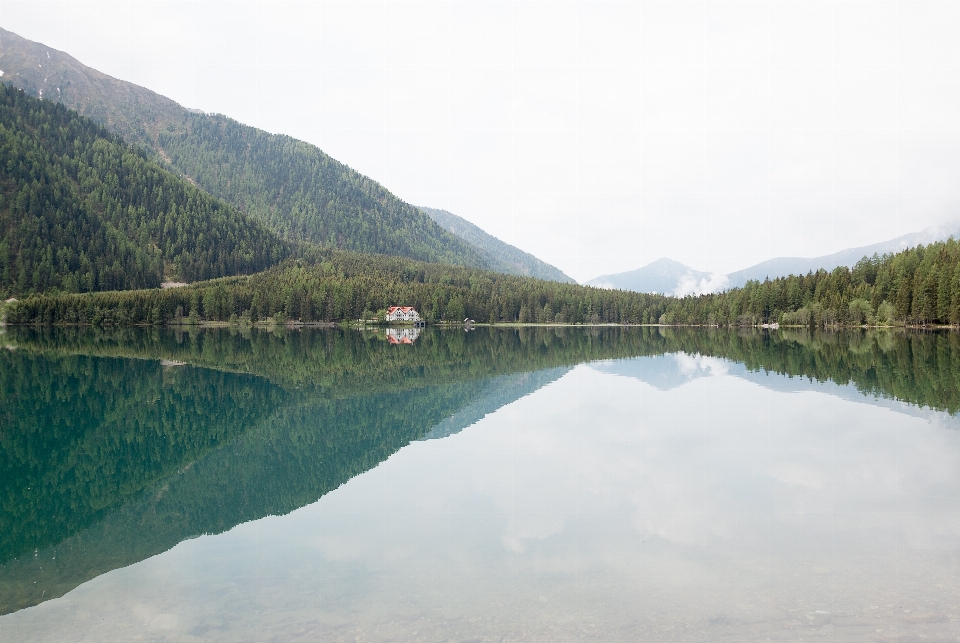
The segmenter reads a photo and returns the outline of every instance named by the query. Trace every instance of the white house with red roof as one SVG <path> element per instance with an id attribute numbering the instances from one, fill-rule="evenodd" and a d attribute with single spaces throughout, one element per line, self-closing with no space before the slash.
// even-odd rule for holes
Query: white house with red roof
<path id="1" fill-rule="evenodd" d="M 387 322 L 405 321 L 414 322 L 420 321 L 420 315 L 412 306 L 392 306 L 387 309 L 386 318 Z"/>

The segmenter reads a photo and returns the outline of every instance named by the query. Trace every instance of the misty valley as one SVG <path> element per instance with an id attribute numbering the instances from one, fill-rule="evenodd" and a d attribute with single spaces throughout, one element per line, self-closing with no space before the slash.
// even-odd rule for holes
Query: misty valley
<path id="1" fill-rule="evenodd" d="M 5 2 L 0 11 L 0 641 L 528 642 L 960 641 L 960 238 L 957 116 L 960 14 L 946 3 L 408 3 L 106 3 Z"/>

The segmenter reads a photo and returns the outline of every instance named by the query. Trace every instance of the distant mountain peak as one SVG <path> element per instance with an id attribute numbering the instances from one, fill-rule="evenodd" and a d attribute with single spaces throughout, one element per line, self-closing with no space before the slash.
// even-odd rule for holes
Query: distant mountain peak
<path id="1" fill-rule="evenodd" d="M 636 270 L 598 277 L 585 283 L 597 287 L 681 296 L 718 292 L 731 288 L 741 287 L 751 280 L 762 281 L 791 275 L 800 275 L 821 269 L 830 271 L 840 266 L 852 267 L 864 257 L 894 253 L 920 245 L 926 245 L 951 238 L 960 239 L 960 221 L 951 221 L 933 225 L 918 232 L 906 234 L 884 242 L 843 250 L 832 254 L 809 258 L 799 257 L 777 257 L 726 275 L 697 271 L 679 262 L 663 257 Z"/>
<path id="2" fill-rule="evenodd" d="M 762 262 L 739 271 L 728 274 L 729 287 L 739 287 L 751 280 L 762 281 L 767 278 L 774 279 L 792 274 L 799 275 L 822 269 L 830 271 L 840 266 L 852 267 L 864 257 L 894 253 L 920 245 L 925 245 L 952 237 L 960 239 L 960 220 L 936 224 L 915 233 L 910 233 L 885 241 L 869 245 L 846 249 L 830 254 L 811 258 L 795 257 L 779 257 Z"/>
<path id="3" fill-rule="evenodd" d="M 726 276 L 695 270 L 686 265 L 666 257 L 660 258 L 636 270 L 601 276 L 586 282 L 587 285 L 603 288 L 655 293 L 682 297 L 688 295 L 714 291 L 726 287 Z"/>

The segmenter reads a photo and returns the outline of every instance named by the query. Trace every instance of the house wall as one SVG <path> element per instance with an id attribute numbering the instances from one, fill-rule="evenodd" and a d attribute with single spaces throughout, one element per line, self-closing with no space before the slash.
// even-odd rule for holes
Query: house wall
<path id="1" fill-rule="evenodd" d="M 408 313 L 398 310 L 392 313 L 388 313 L 386 316 L 386 321 L 419 321 L 420 317 L 418 312 L 414 310 Z"/>

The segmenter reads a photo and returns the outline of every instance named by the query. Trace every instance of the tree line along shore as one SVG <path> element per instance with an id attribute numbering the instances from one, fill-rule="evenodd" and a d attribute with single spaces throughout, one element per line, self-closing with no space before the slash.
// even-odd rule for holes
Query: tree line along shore
<path id="1" fill-rule="evenodd" d="M 837 327 L 862 326 L 955 326 L 960 324 L 960 244 L 952 239 L 891 254 L 864 258 L 852 268 L 842 267 L 748 284 L 722 293 L 677 298 L 662 295 L 602 289 L 401 258 L 334 250 L 318 250 L 305 259 L 292 259 L 253 275 L 206 280 L 177 288 L 81 293 L 46 293 L 29 296 L 5 306 L 6 324 L 102 325 L 153 325 L 222 322 L 228 323 L 347 322 L 369 318 L 391 305 L 413 305 L 427 323 L 457 323 L 468 317 L 481 323 L 602 324 L 649 324 L 703 326 L 753 326 L 775 323 L 786 326 Z"/>

